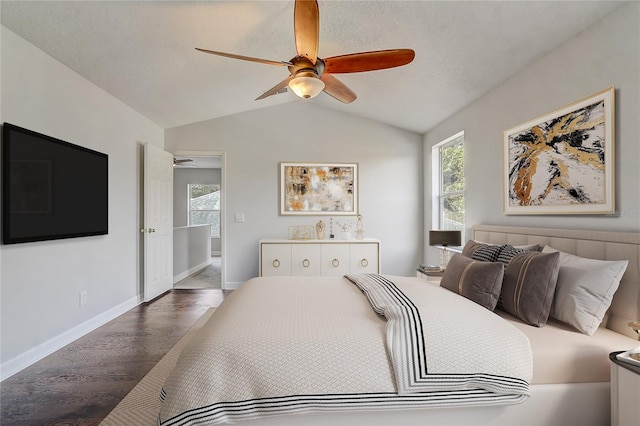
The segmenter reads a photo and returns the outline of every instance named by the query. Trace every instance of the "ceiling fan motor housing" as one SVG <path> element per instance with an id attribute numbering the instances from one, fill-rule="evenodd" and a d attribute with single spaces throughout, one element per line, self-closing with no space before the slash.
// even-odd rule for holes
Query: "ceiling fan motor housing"
<path id="1" fill-rule="evenodd" d="M 323 73 L 325 69 L 325 65 L 323 61 L 319 58 L 317 58 L 315 66 L 309 59 L 301 56 L 296 56 L 290 60 L 291 64 L 288 68 L 292 76 L 300 76 L 302 72 L 313 73 L 316 77 L 320 77 Z"/>

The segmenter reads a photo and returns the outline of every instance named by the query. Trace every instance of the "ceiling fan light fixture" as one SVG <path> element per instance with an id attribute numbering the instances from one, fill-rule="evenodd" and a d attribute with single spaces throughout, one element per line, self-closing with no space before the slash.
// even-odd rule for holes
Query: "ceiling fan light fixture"
<path id="1" fill-rule="evenodd" d="M 288 84 L 292 91 L 298 96 L 306 99 L 315 97 L 325 88 L 325 84 L 319 79 L 315 73 L 311 72 L 299 72 Z"/>

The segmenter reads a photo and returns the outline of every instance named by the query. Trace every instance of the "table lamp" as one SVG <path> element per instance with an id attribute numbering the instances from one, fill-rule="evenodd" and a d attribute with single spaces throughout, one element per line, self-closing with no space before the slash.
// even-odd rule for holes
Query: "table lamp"
<path id="1" fill-rule="evenodd" d="M 449 260 L 450 253 L 447 246 L 461 246 L 461 231 L 457 230 L 429 230 L 429 246 L 441 246 L 442 248 L 440 269 L 444 270 Z"/>

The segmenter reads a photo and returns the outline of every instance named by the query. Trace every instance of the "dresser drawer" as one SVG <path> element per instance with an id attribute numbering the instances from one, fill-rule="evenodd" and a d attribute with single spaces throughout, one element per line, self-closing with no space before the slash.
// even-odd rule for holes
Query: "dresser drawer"
<path id="1" fill-rule="evenodd" d="M 320 274 L 323 276 L 341 276 L 349 273 L 349 268 L 350 260 L 349 255 L 350 253 L 348 244 L 321 244 L 321 269 Z"/>
<path id="2" fill-rule="evenodd" d="M 318 244 L 300 244 L 296 245 L 292 245 L 291 255 L 292 259 L 291 275 L 298 276 L 317 276 L 321 274 L 321 246 Z"/>
<path id="3" fill-rule="evenodd" d="M 379 244 L 375 243 L 364 243 L 360 244 L 350 244 L 350 273 L 354 274 L 365 273 L 379 273 Z"/>
<path id="4" fill-rule="evenodd" d="M 261 244 L 261 276 L 290 276 L 292 273 L 292 269 L 291 244 L 281 244 Z"/>

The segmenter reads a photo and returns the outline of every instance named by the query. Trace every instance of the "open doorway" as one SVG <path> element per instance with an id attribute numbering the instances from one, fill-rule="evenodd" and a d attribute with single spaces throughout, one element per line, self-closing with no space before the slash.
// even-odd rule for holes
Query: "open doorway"
<path id="1" fill-rule="evenodd" d="M 224 289 L 224 209 L 225 201 L 224 168 L 224 153 L 216 152 L 203 152 L 181 151 L 174 153 L 174 289 Z"/>

